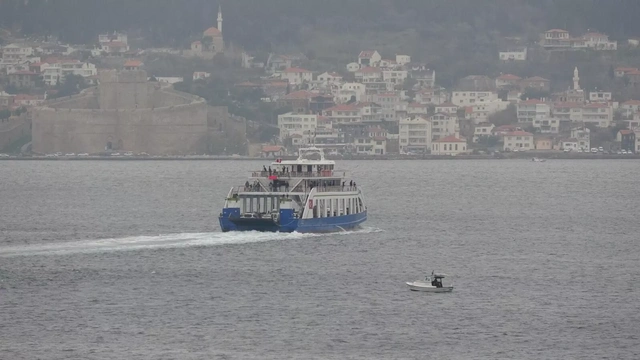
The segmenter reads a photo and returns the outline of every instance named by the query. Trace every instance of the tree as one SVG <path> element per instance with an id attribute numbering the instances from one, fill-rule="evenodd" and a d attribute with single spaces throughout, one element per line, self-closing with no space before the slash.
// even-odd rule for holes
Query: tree
<path id="1" fill-rule="evenodd" d="M 610 79 L 614 79 L 615 77 L 615 72 L 613 64 L 611 64 L 609 68 L 609 70 L 608 74 Z"/>
<path id="2" fill-rule="evenodd" d="M 521 96 L 521 100 L 534 99 L 538 99 L 549 98 L 551 94 L 547 91 L 545 91 L 533 88 L 526 88 L 524 93 Z"/>
<path id="3" fill-rule="evenodd" d="M 56 97 L 60 98 L 61 97 L 71 96 L 79 93 L 83 89 L 87 87 L 83 77 L 79 75 L 71 74 L 65 75 L 64 81 L 58 82 L 57 87 L 58 93 L 57 91 Z"/>
<path id="4" fill-rule="evenodd" d="M 488 121 L 496 126 L 507 125 L 517 122 L 517 110 L 515 104 L 511 104 L 504 110 L 500 111 L 490 115 L 489 114 Z"/>
<path id="5" fill-rule="evenodd" d="M 0 120 L 4 121 L 5 120 L 10 118 L 11 116 L 11 111 L 7 109 L 2 109 L 4 110 L 0 110 Z"/>

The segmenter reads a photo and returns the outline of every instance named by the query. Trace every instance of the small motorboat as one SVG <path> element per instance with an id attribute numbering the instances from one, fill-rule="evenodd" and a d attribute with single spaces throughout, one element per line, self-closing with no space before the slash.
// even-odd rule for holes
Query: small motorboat
<path id="1" fill-rule="evenodd" d="M 533 160 L 531 161 L 536 162 L 544 162 L 547 160 L 545 159 L 535 157 L 531 159 Z"/>
<path id="2" fill-rule="evenodd" d="M 447 275 L 445 274 L 432 272 L 431 276 L 427 276 L 424 280 L 418 280 L 411 282 L 406 282 L 406 283 L 411 291 L 417 291 L 437 293 L 451 292 L 453 290 L 453 286 L 443 286 L 442 281 Z"/>

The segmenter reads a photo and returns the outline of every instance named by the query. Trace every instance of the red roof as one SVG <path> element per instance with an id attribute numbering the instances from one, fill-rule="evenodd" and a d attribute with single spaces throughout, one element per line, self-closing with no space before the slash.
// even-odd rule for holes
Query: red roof
<path id="1" fill-rule="evenodd" d="M 408 103 L 408 107 L 415 107 L 426 108 L 427 106 L 428 105 L 417 103 L 418 102 L 413 102 L 409 104 Z"/>
<path id="2" fill-rule="evenodd" d="M 138 60 L 128 60 L 124 63 L 124 67 L 139 67 L 143 65 L 142 61 Z"/>
<path id="3" fill-rule="evenodd" d="M 357 111 L 358 109 L 355 105 L 347 104 L 339 104 L 324 110 L 325 112 L 332 111 Z"/>
<path id="4" fill-rule="evenodd" d="M 454 135 L 450 135 L 450 136 L 436 140 L 433 142 L 442 143 L 448 143 L 459 142 L 466 143 L 466 141 L 458 138 Z"/>
<path id="5" fill-rule="evenodd" d="M 14 75 L 38 75 L 37 73 L 29 71 L 18 71 L 8 74 L 9 76 Z"/>
<path id="6" fill-rule="evenodd" d="M 533 77 L 532 77 L 524 79 L 524 80 L 529 81 L 550 81 L 546 79 L 539 76 L 535 76 Z"/>
<path id="7" fill-rule="evenodd" d="M 504 80 L 520 80 L 521 78 L 515 75 L 511 74 L 505 74 L 497 77 L 497 79 Z"/>
<path id="8" fill-rule="evenodd" d="M 626 129 L 622 129 L 624 130 L 620 130 L 619 133 L 622 135 L 629 135 L 634 134 L 634 131 Z"/>
<path id="9" fill-rule="evenodd" d="M 639 70 L 637 68 L 625 67 L 619 67 L 614 70 L 616 71 L 622 71 L 624 72 L 635 71 Z"/>
<path id="10" fill-rule="evenodd" d="M 262 147 L 262 152 L 278 152 L 282 150 L 282 146 L 276 145 L 266 145 Z"/>
<path id="11" fill-rule="evenodd" d="M 640 100 L 629 100 L 624 102 L 620 105 L 625 105 L 640 106 Z"/>
<path id="12" fill-rule="evenodd" d="M 361 51 L 358 57 L 361 58 L 371 58 L 371 56 L 376 52 L 373 50 L 364 50 L 366 51 Z"/>
<path id="13" fill-rule="evenodd" d="M 234 85 L 234 86 L 239 87 L 259 87 L 262 85 L 254 83 L 249 81 L 245 81 Z"/>
<path id="14" fill-rule="evenodd" d="M 544 104 L 544 102 L 538 99 L 528 99 L 530 100 L 523 101 L 518 104 Z"/>
<path id="15" fill-rule="evenodd" d="M 518 131 L 519 130 L 515 131 L 509 132 L 505 135 L 510 136 L 533 136 L 533 134 L 525 131 Z"/>
<path id="16" fill-rule="evenodd" d="M 216 36 L 221 35 L 221 31 L 215 27 L 211 27 L 207 29 L 206 29 L 203 34 L 205 36 Z"/>
<path id="17" fill-rule="evenodd" d="M 300 90 L 288 94 L 282 97 L 282 99 L 289 100 L 293 100 L 308 99 L 317 94 L 315 94 L 309 91 L 305 90 Z"/>
<path id="18" fill-rule="evenodd" d="M 311 73 L 311 71 L 305 69 L 293 67 L 291 67 L 284 70 L 285 73 Z"/>
<path id="19" fill-rule="evenodd" d="M 609 105 L 600 103 L 592 103 L 582 106 L 585 108 L 609 108 Z"/>
<path id="20" fill-rule="evenodd" d="M 517 130 L 517 126 L 511 125 L 504 125 L 494 128 L 494 132 L 510 132 L 515 131 Z"/>
<path id="21" fill-rule="evenodd" d="M 386 137 L 382 136 L 377 136 L 372 138 L 376 141 L 385 141 L 387 140 Z"/>
<path id="22" fill-rule="evenodd" d="M 557 32 L 568 33 L 568 31 L 561 29 L 552 29 L 547 31 L 548 32 Z"/>

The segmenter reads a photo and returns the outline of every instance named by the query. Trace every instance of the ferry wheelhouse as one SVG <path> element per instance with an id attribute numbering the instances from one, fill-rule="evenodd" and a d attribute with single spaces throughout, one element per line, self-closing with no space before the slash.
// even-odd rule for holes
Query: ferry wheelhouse
<path id="1" fill-rule="evenodd" d="M 234 187 L 230 190 L 219 218 L 221 231 L 309 232 L 328 232 L 354 229 L 367 219 L 367 210 L 361 189 L 352 179 L 348 178 L 345 171 L 336 170 L 334 161 L 325 159 L 323 151 L 317 147 L 301 148 L 297 160 L 277 160 L 271 163 L 269 167 L 263 166 L 262 170 L 253 172 L 245 184 Z"/>

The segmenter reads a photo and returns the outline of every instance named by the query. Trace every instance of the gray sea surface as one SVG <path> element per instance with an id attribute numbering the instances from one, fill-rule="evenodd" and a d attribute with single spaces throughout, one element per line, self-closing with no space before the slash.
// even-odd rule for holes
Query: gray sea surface
<path id="1" fill-rule="evenodd" d="M 370 217 L 360 231 L 319 235 L 244 233 L 220 233 L 216 220 L 230 187 L 243 184 L 250 170 L 260 169 L 264 163 L 249 161 L 126 161 L 3 161 L 0 165 L 0 359 L 596 359 L 640 359 L 640 223 L 638 219 L 640 162 L 627 160 L 589 161 L 551 160 L 541 164 L 523 160 L 496 161 L 343 161 L 337 166 L 350 171 L 365 193 Z M 418 279 L 434 270 L 448 273 L 456 289 L 450 294 L 411 293 L 404 282 Z"/>

